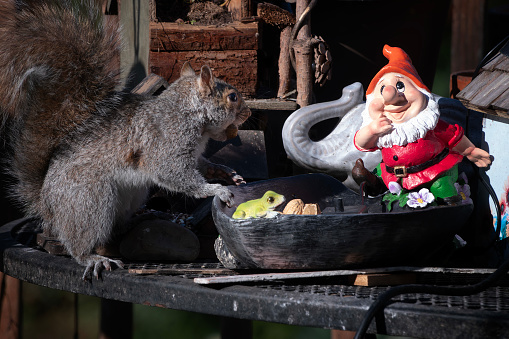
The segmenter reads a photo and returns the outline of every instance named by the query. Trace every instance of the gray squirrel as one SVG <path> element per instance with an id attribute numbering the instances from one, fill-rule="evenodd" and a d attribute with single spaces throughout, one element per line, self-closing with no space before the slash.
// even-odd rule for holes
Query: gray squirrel
<path id="1" fill-rule="evenodd" d="M 102 269 L 111 269 L 112 263 L 121 267 L 123 262 L 95 254 L 94 248 L 107 242 L 114 233 L 122 231 L 132 213 L 137 210 L 146 198 L 150 187 L 156 185 L 172 192 L 180 192 L 193 197 L 217 196 L 227 204 L 233 203 L 233 195 L 226 186 L 207 183 L 202 172 L 209 164 L 201 155 L 209 138 L 222 141 L 227 139 L 227 130 L 235 130 L 252 114 L 235 88 L 215 78 L 208 66 L 203 66 L 198 76 L 186 62 L 179 78 L 157 97 L 142 97 L 119 89 L 118 71 L 112 61 L 116 59 L 121 37 L 117 27 L 106 23 L 97 0 L 49 0 L 25 2 L 20 0 L 0 0 L 0 109 L 3 129 L 12 155 L 6 162 L 14 180 L 13 195 L 22 205 L 27 215 L 41 220 L 42 227 L 57 237 L 75 260 L 86 267 L 83 278 L 87 279 L 92 274 L 97 277 Z M 235 184 L 243 179 L 229 168 L 223 167 Z"/>

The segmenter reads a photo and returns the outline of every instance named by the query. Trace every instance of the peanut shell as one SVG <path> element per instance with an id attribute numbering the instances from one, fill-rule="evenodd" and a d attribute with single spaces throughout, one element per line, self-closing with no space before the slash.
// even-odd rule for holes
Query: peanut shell
<path id="1" fill-rule="evenodd" d="M 311 204 L 305 204 L 301 214 L 304 215 L 316 215 L 321 214 L 321 211 L 318 205 L 319 204 L 313 203 Z"/>

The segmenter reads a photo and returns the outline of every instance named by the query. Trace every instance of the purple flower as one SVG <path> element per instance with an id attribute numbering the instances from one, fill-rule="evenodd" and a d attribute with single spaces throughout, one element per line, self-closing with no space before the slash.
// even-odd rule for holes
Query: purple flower
<path id="1" fill-rule="evenodd" d="M 465 173 L 463 171 L 458 177 L 458 181 L 462 181 L 466 184 L 468 184 L 468 179 Z"/>
<path id="2" fill-rule="evenodd" d="M 467 184 L 461 185 L 457 183 L 454 183 L 455 187 L 459 195 L 461 196 L 462 200 L 462 204 L 469 204 L 473 203 L 472 199 L 470 198 L 471 194 L 469 185 Z"/>
<path id="3" fill-rule="evenodd" d="M 396 181 L 392 181 L 388 183 L 388 188 L 390 192 L 391 193 L 397 195 L 401 194 L 402 188 L 399 183 L 395 182 Z"/>
<path id="4" fill-rule="evenodd" d="M 420 207 L 424 207 L 428 204 L 432 203 L 435 199 L 434 195 L 427 189 L 426 188 L 422 188 L 419 192 L 413 192 L 409 193 L 408 198 L 407 205 L 410 207 L 415 208 Z"/>

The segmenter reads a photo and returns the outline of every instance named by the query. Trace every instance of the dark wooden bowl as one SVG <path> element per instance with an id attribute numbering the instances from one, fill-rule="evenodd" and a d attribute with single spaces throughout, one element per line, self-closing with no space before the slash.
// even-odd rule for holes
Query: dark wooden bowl
<path id="1" fill-rule="evenodd" d="M 370 267 L 410 265 L 424 265 L 425 261 L 445 245 L 450 244 L 454 236 L 465 223 L 473 210 L 473 205 L 442 206 L 430 207 L 419 210 L 383 212 L 380 198 L 371 198 L 364 201 L 359 195 L 345 187 L 341 182 L 325 174 L 308 174 L 261 181 L 231 188 L 235 199 L 235 204 L 229 208 L 215 196 L 213 201 L 212 214 L 221 239 L 216 244 L 216 252 L 220 260 L 229 268 L 294 269 L 325 269 L 355 267 Z M 231 216 L 239 204 L 245 201 L 261 197 L 269 189 L 285 196 L 286 202 L 298 197 L 306 203 L 318 203 L 323 213 L 319 215 L 279 215 L 275 218 L 239 219 L 232 219 Z M 338 197 L 342 198 L 345 207 L 342 213 L 326 213 L 333 210 L 334 202 Z"/>

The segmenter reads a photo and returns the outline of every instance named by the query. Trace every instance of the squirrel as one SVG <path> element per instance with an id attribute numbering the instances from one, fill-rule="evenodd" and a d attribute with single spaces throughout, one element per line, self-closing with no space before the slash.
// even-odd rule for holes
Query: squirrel
<path id="1" fill-rule="evenodd" d="M 58 238 L 71 256 L 85 268 L 83 279 L 87 279 L 93 274 L 97 279 L 102 269 L 111 270 L 112 264 L 123 268 L 123 262 L 94 253 L 94 248 L 107 242 L 111 237 L 124 229 L 131 215 L 144 203 L 150 187 L 155 185 L 172 192 L 181 192 L 188 196 L 199 198 L 216 195 L 228 205 L 233 204 L 233 195 L 225 185 L 208 183 L 201 172 L 211 163 L 201 156 L 209 138 L 221 141 L 227 140 L 227 129 L 237 129 L 251 114 L 240 93 L 232 86 L 214 77 L 209 66 L 203 65 L 198 75 L 187 62 L 183 66 L 180 77 L 156 97 L 136 95 L 121 88 L 118 67 L 113 63 L 120 48 L 121 34 L 118 28 L 106 22 L 99 3 L 93 0 L 46 0 L 28 3 L 21 0 L 0 0 L 0 114 L 11 155 L 7 162 L 9 172 L 14 179 L 12 195 L 21 204 L 27 216 L 39 219 L 43 229 Z M 231 169 L 223 167 L 234 183 L 238 184 L 244 180 Z"/>

